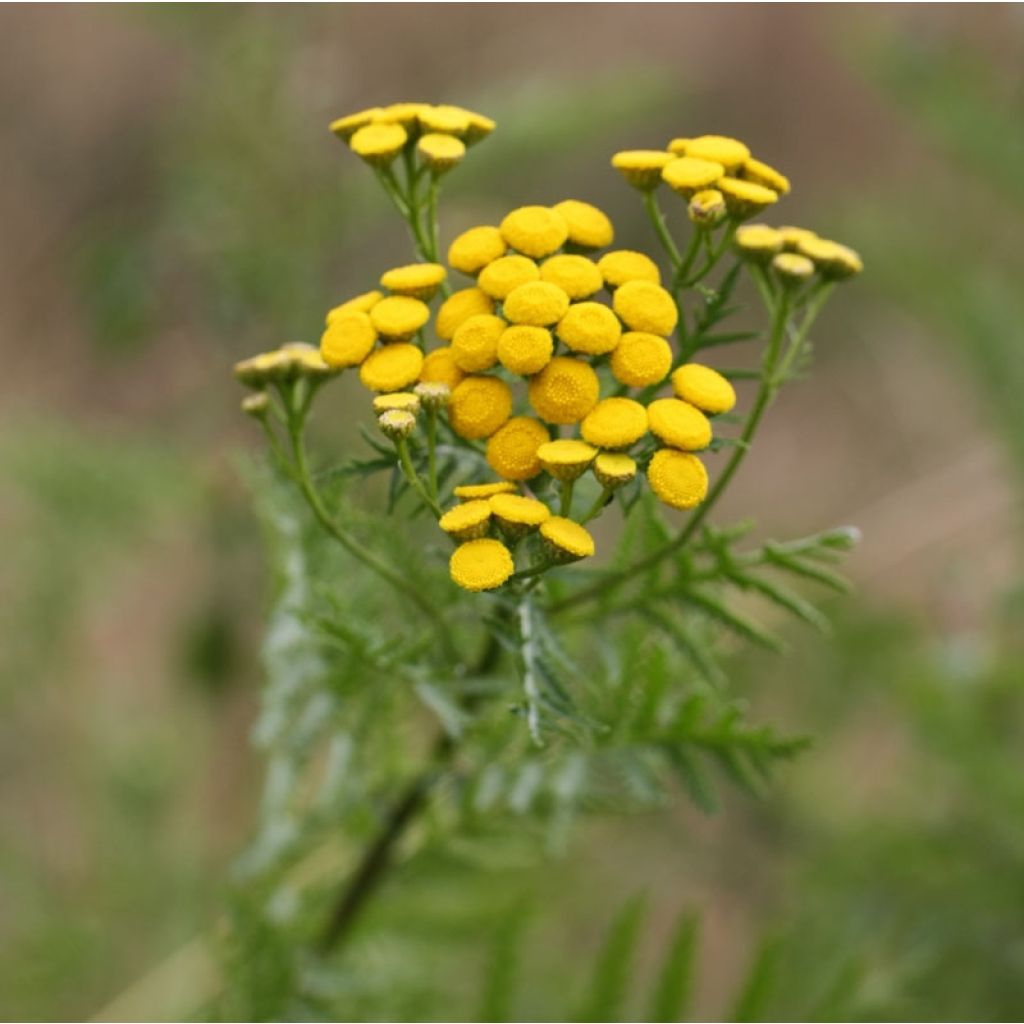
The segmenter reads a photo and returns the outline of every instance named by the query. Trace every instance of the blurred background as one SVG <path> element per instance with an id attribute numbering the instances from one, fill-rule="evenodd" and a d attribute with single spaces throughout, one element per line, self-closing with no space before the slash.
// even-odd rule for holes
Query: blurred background
<path id="1" fill-rule="evenodd" d="M 317 340 L 325 308 L 369 286 L 408 251 L 404 231 L 363 167 L 325 130 L 329 119 L 365 106 L 407 99 L 460 103 L 495 116 L 500 128 L 447 182 L 443 238 L 520 203 L 582 198 L 609 210 L 623 245 L 652 245 L 639 203 L 608 165 L 611 152 L 709 131 L 739 136 L 795 183 L 778 217 L 850 243 L 863 254 L 868 272 L 840 291 L 819 324 L 816 374 L 786 391 L 722 511 L 783 537 L 851 522 L 865 535 L 849 566 L 859 593 L 828 608 L 837 625 L 831 639 L 793 628 L 788 659 L 754 656 L 737 666 L 737 686 L 765 717 L 816 740 L 761 803 L 737 797 L 711 818 L 682 803 L 667 813 L 591 825 L 544 883 L 580 890 L 545 939 L 563 958 L 593 944 L 623 898 L 648 883 L 658 893 L 654 931 L 687 906 L 703 915 L 696 1002 L 702 1016 L 1012 1020 L 1024 1003 L 1024 603 L 1020 505 L 1024 439 L 1024 8 L 1011 6 L 379 5 L 324 7 L 6 7 L 0 13 L 2 144 L 0 323 L 0 1017 L 59 1020 L 117 1013 L 119 995 L 149 977 L 142 1013 L 157 1018 L 187 1011 L 151 975 L 217 920 L 227 870 L 249 836 L 262 768 L 248 741 L 260 684 L 259 644 L 267 601 L 261 539 L 240 465 L 260 440 L 240 414 L 231 362 L 291 338 Z M 753 962 L 776 960 L 770 979 L 735 1001 Z"/>

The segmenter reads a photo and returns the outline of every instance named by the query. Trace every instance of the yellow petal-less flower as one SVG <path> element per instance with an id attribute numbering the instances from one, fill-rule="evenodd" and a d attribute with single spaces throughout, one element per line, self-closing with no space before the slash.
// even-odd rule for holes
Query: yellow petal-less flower
<path id="1" fill-rule="evenodd" d="M 489 376 L 468 376 L 452 392 L 448 408 L 449 423 L 456 435 L 469 440 L 477 440 L 487 438 L 497 431 L 510 417 L 512 408 L 512 394 L 507 384 L 498 378 Z"/>
<path id="2" fill-rule="evenodd" d="M 361 312 L 368 313 L 384 296 L 380 290 L 373 290 L 354 297 L 330 309 L 326 315 L 325 325 L 329 327 L 333 320 L 345 314 L 352 312 Z"/>
<path id="3" fill-rule="evenodd" d="M 612 373 L 618 381 L 631 387 L 645 387 L 661 383 L 670 371 L 673 357 L 671 348 L 664 338 L 647 332 L 625 332 L 609 359 Z"/>
<path id="4" fill-rule="evenodd" d="M 418 133 L 419 129 L 418 116 L 428 109 L 430 105 L 422 102 L 399 102 L 378 109 L 373 118 L 373 123 L 380 124 L 397 124 L 402 126 L 413 134 Z"/>
<path id="5" fill-rule="evenodd" d="M 421 404 L 418 396 L 410 392 L 395 392 L 378 396 L 373 399 L 372 407 L 374 411 L 378 416 L 389 410 L 400 410 L 408 412 L 414 416 L 419 413 Z"/>
<path id="6" fill-rule="evenodd" d="M 372 122 L 375 116 L 380 113 L 381 108 L 374 107 L 338 118 L 330 123 L 329 130 L 344 141 L 348 141 L 356 131 Z"/>
<path id="7" fill-rule="evenodd" d="M 716 189 L 704 189 L 695 193 L 690 199 L 687 210 L 689 219 L 695 224 L 701 227 L 714 227 L 724 219 L 727 213 L 727 209 L 724 196 Z"/>
<path id="8" fill-rule="evenodd" d="M 488 531 L 491 517 L 491 509 L 487 500 L 476 499 L 460 503 L 447 511 L 439 518 L 438 525 L 442 530 L 457 541 L 464 542 L 485 537 Z"/>
<path id="9" fill-rule="evenodd" d="M 650 431 L 664 443 L 672 447 L 686 451 L 695 451 L 704 449 L 710 444 L 712 437 L 711 425 L 704 413 L 696 407 L 678 398 L 664 398 L 652 402 L 647 409 Z"/>
<path id="10" fill-rule="evenodd" d="M 337 368 L 346 368 L 360 365 L 372 351 L 377 339 L 377 333 L 367 312 L 351 311 L 334 318 L 321 336 L 320 351 L 323 358 L 329 366 Z"/>
<path id="11" fill-rule="evenodd" d="M 465 110 L 464 112 L 468 119 L 468 127 L 462 136 L 467 146 L 471 146 L 485 138 L 495 130 L 497 124 L 493 119 L 473 111 Z"/>
<path id="12" fill-rule="evenodd" d="M 425 132 L 436 133 L 451 136 L 460 136 L 468 131 L 470 124 L 469 113 L 462 108 L 452 105 L 428 106 L 417 114 L 419 122 Z"/>
<path id="13" fill-rule="evenodd" d="M 610 308 L 598 302 L 589 301 L 572 304 L 558 323 L 556 330 L 558 337 L 572 350 L 589 355 L 601 355 L 612 351 L 618 345 L 622 330 L 619 320 Z"/>
<path id="14" fill-rule="evenodd" d="M 414 432 L 416 424 L 416 418 L 410 411 L 399 409 L 389 409 L 381 413 L 378 418 L 378 425 L 383 434 L 394 442 L 406 439 Z"/>
<path id="15" fill-rule="evenodd" d="M 491 497 L 497 494 L 516 493 L 516 484 L 503 480 L 493 482 L 458 485 L 453 490 L 454 496 L 462 500 L 471 500 Z"/>
<path id="16" fill-rule="evenodd" d="M 687 198 L 692 197 L 695 193 L 715 187 L 724 174 L 724 167 L 719 163 L 689 156 L 675 158 L 663 168 L 662 177 L 666 184 L 675 192 Z"/>
<path id="17" fill-rule="evenodd" d="M 666 289 L 646 281 L 635 280 L 627 282 L 615 290 L 613 298 L 614 311 L 629 329 L 667 336 L 674 330 L 678 320 L 678 311 L 674 299 Z"/>
<path id="18" fill-rule="evenodd" d="M 633 280 L 643 280 L 655 284 L 660 284 L 661 278 L 660 271 L 656 263 L 645 254 L 630 250 L 617 250 L 604 254 L 598 262 L 598 268 L 602 275 L 607 286 L 611 289 L 615 289 Z"/>
<path id="19" fill-rule="evenodd" d="M 542 502 L 532 498 L 511 494 L 498 494 L 489 499 L 492 515 L 506 531 L 513 535 L 538 526 L 549 518 L 551 514 L 549 508 Z"/>
<path id="20" fill-rule="evenodd" d="M 598 455 L 598 450 L 586 442 L 576 439 L 560 439 L 542 444 L 538 449 L 538 457 L 544 469 L 554 478 L 564 482 L 575 480 L 584 473 Z"/>
<path id="21" fill-rule="evenodd" d="M 730 381 L 712 368 L 696 363 L 687 363 L 673 372 L 671 380 L 673 389 L 677 397 L 689 403 L 709 415 L 717 415 L 729 412 L 736 405 L 736 393 Z"/>
<path id="22" fill-rule="evenodd" d="M 572 254 L 558 254 L 547 259 L 540 268 L 540 278 L 562 288 L 571 300 L 581 300 L 589 297 L 601 289 L 604 283 L 602 275 L 595 263 L 584 256 Z"/>
<path id="23" fill-rule="evenodd" d="M 737 220 L 747 219 L 776 202 L 779 196 L 774 190 L 753 182 L 730 177 L 722 177 L 715 186 L 724 195 L 729 216 Z"/>
<path id="24" fill-rule="evenodd" d="M 450 341 L 459 325 L 473 315 L 493 313 L 494 301 L 484 292 L 478 288 L 472 287 L 457 291 L 444 300 L 436 313 L 435 330 L 441 340 Z"/>
<path id="25" fill-rule="evenodd" d="M 408 138 L 407 130 L 399 124 L 369 124 L 358 129 L 350 138 L 349 144 L 353 152 L 369 164 L 376 166 L 388 166 L 402 150 Z"/>
<path id="26" fill-rule="evenodd" d="M 446 383 L 435 381 L 421 381 L 413 389 L 414 393 L 420 400 L 423 407 L 430 411 L 435 411 L 446 408 L 450 400 L 452 388 Z"/>
<path id="27" fill-rule="evenodd" d="M 744 179 L 766 187 L 781 195 L 789 194 L 791 186 L 788 178 L 771 166 L 750 156 L 744 161 L 741 168 L 740 175 Z"/>
<path id="28" fill-rule="evenodd" d="M 550 440 L 549 432 L 541 422 L 530 417 L 512 417 L 488 439 L 486 454 L 487 461 L 498 475 L 510 481 L 528 480 L 538 475 L 543 468 L 537 453 L 539 447 Z"/>
<path id="29" fill-rule="evenodd" d="M 261 353 L 243 360 L 234 365 L 234 375 L 244 385 L 255 388 L 261 388 L 271 381 L 280 379 L 281 375 L 287 373 L 290 365 L 290 360 L 287 354 L 278 350 L 271 352 Z"/>
<path id="30" fill-rule="evenodd" d="M 498 341 L 507 326 L 506 322 L 493 314 L 479 314 L 464 321 L 455 332 L 451 342 L 451 354 L 456 366 L 461 370 L 472 373 L 485 371 L 496 365 Z"/>
<path id="31" fill-rule="evenodd" d="M 518 375 L 529 376 L 540 372 L 551 360 L 554 346 L 551 332 L 545 328 L 526 325 L 515 325 L 507 328 L 498 340 L 497 353 L 498 360 L 510 372 Z"/>
<path id="32" fill-rule="evenodd" d="M 380 336 L 385 342 L 403 341 L 408 339 L 427 323 L 430 317 L 430 310 L 426 303 L 418 299 L 403 295 L 394 295 L 383 299 L 372 308 L 369 314 L 370 320 Z"/>
<path id="33" fill-rule="evenodd" d="M 818 238 L 816 233 L 808 229 L 792 226 L 784 226 L 777 229 L 783 238 L 784 248 L 788 251 L 797 251 L 801 242 Z"/>
<path id="34" fill-rule="evenodd" d="M 532 281 L 514 288 L 508 295 L 503 304 L 504 315 L 511 323 L 545 327 L 556 323 L 562 319 L 569 307 L 570 303 L 568 295 L 556 285 L 543 281 Z"/>
<path id="35" fill-rule="evenodd" d="M 449 567 L 452 580 L 462 588 L 474 592 L 494 589 L 501 586 L 514 573 L 514 562 L 508 548 L 498 540 L 484 538 L 466 542 L 457 547 L 450 558 Z"/>
<path id="36" fill-rule="evenodd" d="M 417 142 L 416 151 L 423 163 L 427 167 L 436 175 L 444 174 L 462 161 L 466 151 L 465 143 L 452 135 L 430 132 L 422 136 Z"/>
<path id="37" fill-rule="evenodd" d="M 388 270 L 381 276 L 380 285 L 394 294 L 411 297 L 427 302 L 434 296 L 447 275 L 445 268 L 437 263 L 416 263 Z"/>
<path id="38" fill-rule="evenodd" d="M 598 402 L 600 384 L 597 374 L 589 364 L 577 359 L 557 355 L 535 376 L 530 380 L 528 391 L 530 403 L 541 418 L 550 423 L 565 425 L 580 422 Z"/>
<path id="39" fill-rule="evenodd" d="M 613 155 L 611 163 L 614 168 L 619 171 L 630 185 L 644 191 L 654 190 L 660 184 L 662 171 L 675 157 L 666 151 L 648 150 L 631 150 L 619 152 Z"/>
<path id="40" fill-rule="evenodd" d="M 700 459 L 694 455 L 670 448 L 665 448 L 656 452 L 648 465 L 647 474 L 652 491 L 664 503 L 676 509 L 690 509 L 699 504 L 707 494 L 708 482 L 707 471 Z"/>
<path id="41" fill-rule="evenodd" d="M 802 255 L 812 260 L 821 275 L 827 279 L 840 280 L 861 272 L 863 268 L 863 263 L 859 255 L 853 249 L 836 242 L 819 238 L 800 240 L 796 250 Z"/>
<path id="42" fill-rule="evenodd" d="M 716 135 L 707 135 L 687 140 L 685 149 L 687 156 L 720 163 L 728 172 L 734 170 L 743 164 L 750 156 L 749 148 L 738 140 L 728 137 Z"/>
<path id="43" fill-rule="evenodd" d="M 815 264 L 807 257 L 797 253 L 785 252 L 779 252 L 772 260 L 772 268 L 784 284 L 788 286 L 795 286 L 812 277 L 815 272 Z"/>
<path id="44" fill-rule="evenodd" d="M 611 221 L 603 211 L 588 203 L 570 199 L 557 204 L 552 208 L 564 217 L 568 225 L 568 242 L 581 248 L 590 249 L 604 248 L 612 244 L 614 237 L 614 229 Z"/>
<path id="45" fill-rule="evenodd" d="M 677 156 L 681 157 L 686 155 L 686 150 L 688 145 L 692 140 L 688 138 L 680 138 L 673 138 L 666 148 L 671 153 Z"/>
<path id="46" fill-rule="evenodd" d="M 546 550 L 553 561 L 564 564 L 594 555 L 596 549 L 593 537 L 582 525 L 564 517 L 552 516 L 538 528 Z"/>
<path id="47" fill-rule="evenodd" d="M 498 257 L 480 271 L 477 281 L 478 287 L 495 299 L 502 301 L 516 288 L 520 285 L 539 280 L 541 276 L 537 263 L 527 257 L 517 254 Z"/>
<path id="48" fill-rule="evenodd" d="M 507 214 L 501 223 L 500 230 L 507 244 L 521 254 L 537 259 L 547 256 L 557 251 L 567 240 L 569 228 L 565 218 L 550 207 L 533 205 L 518 208 Z"/>
<path id="49" fill-rule="evenodd" d="M 441 383 L 447 385 L 451 391 L 464 379 L 465 373 L 457 366 L 450 346 L 443 346 L 432 351 L 425 356 L 419 378 L 422 383 Z"/>
<path id="50" fill-rule="evenodd" d="M 734 239 L 735 247 L 743 257 L 762 263 L 769 262 L 774 255 L 782 250 L 784 243 L 783 234 L 776 229 L 764 224 L 747 224 L 737 228 Z"/>
<path id="51" fill-rule="evenodd" d="M 499 229 L 489 225 L 482 225 L 468 229 L 455 238 L 449 248 L 447 256 L 449 265 L 455 269 L 469 276 L 475 276 L 486 266 L 506 253 L 507 245 Z"/>
<path id="52" fill-rule="evenodd" d="M 610 397 L 600 401 L 581 423 L 581 433 L 585 441 L 598 447 L 613 450 L 627 448 L 641 438 L 648 430 L 648 413 L 644 406 L 632 399 L 621 397 Z"/>
<path id="53" fill-rule="evenodd" d="M 360 380 L 367 389 L 376 392 L 390 392 L 403 390 L 417 381 L 423 364 L 423 354 L 419 347 L 408 343 L 399 342 L 384 346 L 371 353 L 360 366 Z"/>
<path id="54" fill-rule="evenodd" d="M 623 453 L 603 452 L 596 457 L 593 464 L 593 472 L 595 477 L 605 489 L 612 490 L 622 486 L 634 479 L 637 472 L 637 463 L 633 458 Z"/>

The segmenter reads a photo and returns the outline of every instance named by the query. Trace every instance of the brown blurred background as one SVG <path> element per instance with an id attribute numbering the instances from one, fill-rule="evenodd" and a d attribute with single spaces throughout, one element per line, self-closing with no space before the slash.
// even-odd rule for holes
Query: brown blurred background
<path id="1" fill-rule="evenodd" d="M 779 846 L 739 811 L 707 822 L 693 812 L 604 838 L 589 870 L 612 886 L 623 857 L 705 911 L 709 951 L 701 1005 L 717 1013 L 764 920 L 786 911 L 786 882 L 804 871 L 841 879 L 829 844 L 870 829 L 865 814 L 903 820 L 923 843 L 933 825 L 906 779 L 937 779 L 935 764 L 990 755 L 986 719 L 955 757 L 932 751 L 935 723 L 920 729 L 919 678 L 1020 680 L 1020 487 L 1024 441 L 1024 16 L 1012 5 L 348 5 L 327 7 L 6 7 L 0 13 L 2 156 L 0 279 L 0 783 L 0 1014 L 7 1019 L 88 1016 L 216 917 L 224 871 L 247 837 L 261 772 L 247 740 L 258 693 L 263 574 L 259 537 L 238 463 L 259 441 L 238 414 L 232 360 L 291 338 L 316 339 L 325 308 L 366 287 L 408 250 L 404 234 L 366 172 L 325 129 L 328 120 L 352 109 L 409 98 L 460 103 L 495 116 L 500 128 L 448 181 L 443 236 L 523 202 L 584 198 L 610 211 L 623 244 L 651 244 L 637 200 L 608 166 L 611 152 L 707 131 L 736 135 L 794 180 L 781 217 L 849 242 L 863 253 L 868 272 L 837 295 L 817 329 L 817 371 L 785 393 L 723 511 L 783 536 L 853 522 L 865 536 L 849 567 L 860 588 L 833 640 L 796 635 L 795 664 L 776 667 L 751 695 L 822 739 L 785 784 L 789 812 L 816 841 Z M 980 938 L 974 980 L 994 1020 L 1016 992 L 984 974 L 992 952 Z M 743 884 L 748 858 L 772 860 L 774 892 Z M 792 676 L 813 676 L 813 692 L 764 697 Z M 1020 809 L 1016 789 L 990 812 L 1000 827 Z M 1014 879 L 1022 842 L 1014 829 L 1004 866 Z M 896 700 L 893 679 L 912 677 L 913 700 Z M 1016 772 L 1010 745 L 991 772 Z M 961 913 L 976 922 L 988 912 L 968 903 Z M 947 804 L 940 820 L 964 824 Z M 977 786 L 1001 792 L 986 772 Z"/>

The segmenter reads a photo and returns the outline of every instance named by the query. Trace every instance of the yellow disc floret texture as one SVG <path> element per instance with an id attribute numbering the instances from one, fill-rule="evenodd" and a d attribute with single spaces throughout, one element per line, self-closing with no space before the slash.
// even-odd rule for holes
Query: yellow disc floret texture
<path id="1" fill-rule="evenodd" d="M 709 415 L 716 415 L 729 412 L 736 404 L 736 394 L 732 384 L 723 376 L 712 368 L 696 363 L 688 363 L 678 368 L 672 375 L 672 386 L 676 395 Z"/>
<path id="2" fill-rule="evenodd" d="M 651 258 L 642 253 L 630 250 L 617 250 L 603 255 L 598 262 L 598 267 L 608 287 L 614 289 L 630 281 L 642 280 L 659 285 L 661 278 L 658 266 Z"/>
<path id="3" fill-rule="evenodd" d="M 371 322 L 382 338 L 386 340 L 403 340 L 413 336 L 430 318 L 430 309 L 422 300 L 404 295 L 394 295 L 383 299 L 372 308 L 369 314 Z"/>
<path id="4" fill-rule="evenodd" d="M 484 225 L 471 228 L 459 235 L 451 244 L 448 251 L 448 261 L 451 267 L 467 275 L 474 276 L 490 263 L 505 254 L 507 247 L 501 232 L 497 227 Z"/>
<path id="5" fill-rule="evenodd" d="M 483 538 L 462 543 L 453 553 L 449 563 L 450 577 L 459 586 L 470 591 L 483 591 L 497 588 L 507 581 L 514 571 L 514 562 L 508 548 L 499 540 Z"/>
<path id="6" fill-rule="evenodd" d="M 562 289 L 555 285 L 544 281 L 533 281 L 516 287 L 508 295 L 503 306 L 504 315 L 511 323 L 545 327 L 557 323 L 565 314 L 569 307 L 569 297 Z"/>
<path id="7" fill-rule="evenodd" d="M 678 310 L 671 294 L 664 288 L 646 281 L 637 280 L 627 282 L 617 289 L 613 298 L 614 311 L 631 330 L 668 336 L 674 329 L 678 319 Z"/>
<path id="8" fill-rule="evenodd" d="M 604 283 L 602 276 L 595 263 L 583 256 L 571 254 L 560 254 L 551 257 L 544 262 L 540 269 L 540 278 L 556 285 L 564 290 L 571 300 L 578 300 L 587 298 L 600 290 Z"/>
<path id="9" fill-rule="evenodd" d="M 581 248 L 591 249 L 602 248 L 611 245 L 614 239 L 614 231 L 612 223 L 605 213 L 591 204 L 577 200 L 566 200 L 555 205 L 553 209 L 563 216 L 568 226 L 568 242 Z"/>
<path id="10" fill-rule="evenodd" d="M 667 448 L 657 451 L 651 459 L 647 472 L 648 480 L 654 493 L 664 503 L 677 509 L 690 509 L 699 504 L 706 496 L 708 484 L 707 472 L 699 458 L 689 453 Z"/>
<path id="11" fill-rule="evenodd" d="M 543 468 L 538 455 L 538 448 L 551 439 L 547 429 L 540 421 L 530 417 L 515 417 L 509 420 L 492 435 L 488 441 L 486 456 L 489 464 L 499 476 L 512 481 L 527 480 L 537 476 Z"/>
<path id="12" fill-rule="evenodd" d="M 466 439 L 475 440 L 489 437 L 510 418 L 512 407 L 512 395 L 507 383 L 494 377 L 484 376 L 468 376 L 453 390 L 448 408 L 449 423 L 456 434 Z"/>
<path id="13" fill-rule="evenodd" d="M 369 316 L 363 312 L 353 311 L 334 318 L 321 337 L 320 351 L 323 358 L 330 367 L 344 368 L 360 365 L 369 354 L 377 341 L 377 333 L 372 324 Z"/>
<path id="14" fill-rule="evenodd" d="M 612 397 L 600 401 L 581 423 L 581 431 L 583 438 L 592 445 L 613 450 L 629 447 L 644 435 L 648 428 L 648 413 L 644 406 L 634 400 L 622 397 Z"/>
<path id="15" fill-rule="evenodd" d="M 487 370 L 494 366 L 497 361 L 497 351 L 498 341 L 507 326 L 504 320 L 491 314 L 480 314 L 468 318 L 456 330 L 451 341 L 452 358 L 459 369 L 473 373 Z"/>
<path id="16" fill-rule="evenodd" d="M 550 362 L 553 351 L 553 340 L 550 331 L 545 328 L 526 325 L 515 325 L 507 328 L 498 340 L 497 353 L 498 359 L 505 368 L 512 373 L 520 375 L 532 375 L 538 373 Z"/>
<path id="17" fill-rule="evenodd" d="M 704 413 L 692 405 L 677 398 L 664 398 L 652 402 L 647 409 L 650 431 L 663 442 L 672 447 L 688 451 L 694 451 L 704 449 L 710 444 L 712 437 L 711 425 Z"/>
<path id="18" fill-rule="evenodd" d="M 521 254 L 537 259 L 555 253 L 568 238 L 569 226 L 564 216 L 551 208 L 542 206 L 524 206 L 510 212 L 501 223 L 501 233 L 507 244 Z"/>
<path id="19" fill-rule="evenodd" d="M 504 300 L 512 290 L 519 286 L 539 279 L 541 275 L 537 264 L 527 257 L 516 254 L 501 257 L 488 264 L 480 273 L 477 280 L 478 287 L 495 299 Z"/>
<path id="20" fill-rule="evenodd" d="M 492 313 L 494 308 L 494 300 L 480 289 L 474 287 L 457 291 L 444 300 L 437 312 L 435 323 L 435 331 L 441 340 L 450 341 L 459 325 L 471 316 Z"/>
<path id="21" fill-rule="evenodd" d="M 540 534 L 558 561 L 574 560 L 593 556 L 595 552 L 594 539 L 585 527 L 567 518 L 553 515 L 540 526 Z"/>
<path id="22" fill-rule="evenodd" d="M 360 366 L 360 379 L 364 386 L 373 392 L 388 392 L 402 390 L 417 381 L 423 364 L 423 353 L 417 346 L 407 343 L 395 343 L 376 350 Z"/>
<path id="23" fill-rule="evenodd" d="M 631 387 L 645 387 L 661 383 L 669 373 L 673 357 L 671 348 L 664 338 L 650 333 L 630 331 L 623 334 L 610 359 L 610 368 L 617 380 Z"/>
<path id="24" fill-rule="evenodd" d="M 579 422 L 587 415 L 598 401 L 600 386 L 597 374 L 589 364 L 577 359 L 562 356 L 553 358 L 543 370 L 531 379 L 529 387 L 529 400 L 534 409 L 542 419 L 555 424 L 570 424 Z"/>
<path id="25" fill-rule="evenodd" d="M 419 378 L 421 382 L 430 383 L 446 384 L 451 391 L 461 382 L 465 374 L 455 363 L 453 354 L 450 346 L 445 346 L 432 351 L 425 356 Z"/>
<path id="26" fill-rule="evenodd" d="M 621 336 L 621 325 L 619 320 L 610 308 L 598 302 L 588 301 L 572 304 L 558 323 L 556 334 L 571 350 L 588 355 L 600 355 L 612 351 L 618 343 Z"/>

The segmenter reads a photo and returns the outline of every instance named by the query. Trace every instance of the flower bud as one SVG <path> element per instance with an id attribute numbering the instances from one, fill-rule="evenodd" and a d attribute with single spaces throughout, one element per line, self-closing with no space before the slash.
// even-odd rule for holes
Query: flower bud
<path id="1" fill-rule="evenodd" d="M 451 396 L 451 390 L 446 383 L 429 381 L 417 384 L 413 390 L 423 407 L 430 411 L 437 411 L 447 406 Z"/>
<path id="2" fill-rule="evenodd" d="M 378 417 L 378 425 L 385 436 L 396 443 L 409 437 L 415 429 L 416 421 L 415 416 L 406 410 L 398 409 L 388 409 Z"/>
<path id="3" fill-rule="evenodd" d="M 257 391 L 245 397 L 241 404 L 241 411 L 246 414 L 258 420 L 264 420 L 269 412 L 269 396 L 266 391 Z"/>
<path id="4" fill-rule="evenodd" d="M 726 206 L 724 196 L 716 189 L 705 189 L 696 193 L 690 200 L 688 207 L 688 215 L 691 222 L 700 227 L 711 228 L 719 224 L 726 216 Z"/>

